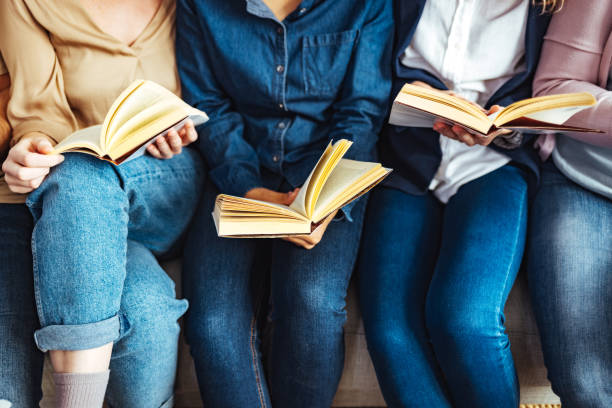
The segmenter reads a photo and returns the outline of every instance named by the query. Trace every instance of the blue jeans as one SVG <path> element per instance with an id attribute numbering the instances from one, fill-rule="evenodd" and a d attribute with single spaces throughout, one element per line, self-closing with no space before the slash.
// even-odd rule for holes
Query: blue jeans
<path id="1" fill-rule="evenodd" d="M 13 408 L 36 408 L 42 396 L 41 387 L 43 360 L 43 354 L 38 351 L 34 343 L 33 333 L 38 327 L 38 318 L 36 313 L 32 275 L 32 261 L 30 241 L 32 230 L 32 218 L 26 206 L 18 204 L 0 204 L 0 401 L 9 401 Z"/>
<path id="2" fill-rule="evenodd" d="M 187 320 L 186 334 L 195 362 L 202 399 L 207 408 L 223 407 L 327 408 L 331 405 L 342 372 L 344 357 L 343 326 L 346 319 L 345 297 L 358 249 L 366 200 L 359 200 L 352 209 L 353 222 L 341 219 L 331 222 L 320 244 L 310 251 L 281 240 L 235 239 L 217 238 L 211 215 L 217 190 L 208 186 L 186 243 L 183 287 L 190 304 Z M 256 258 L 264 253 L 270 264 L 270 296 L 273 309 L 271 316 L 273 328 L 270 338 L 268 373 L 264 373 L 260 354 L 257 324 L 259 310 L 252 287 L 260 284 L 260 277 L 252 272 Z M 267 187 L 287 191 L 290 186 L 270 185 Z"/>
<path id="3" fill-rule="evenodd" d="M 477 407 L 516 408 L 518 404 L 518 385 L 508 338 L 505 333 L 503 308 L 520 266 L 524 245 L 527 216 L 527 183 L 522 170 L 508 165 L 463 186 L 447 205 L 443 205 L 430 193 L 420 196 L 410 195 L 398 190 L 383 187 L 373 191 L 367 213 L 359 265 L 360 300 L 369 349 L 384 397 L 390 407 Z"/>
<path id="4" fill-rule="evenodd" d="M 541 186 L 534 202 L 530 224 L 528 262 L 529 284 L 542 343 L 545 361 L 553 390 L 560 396 L 563 408 L 597 408 L 612 407 L 612 201 L 585 189 L 566 178 L 551 162 L 543 165 Z"/>
<path id="5" fill-rule="evenodd" d="M 53 170 L 42 186 L 29 196 L 28 203 L 35 222 L 32 240 L 35 296 L 42 328 L 35 333 L 36 345 L 42 350 L 77 350 L 95 348 L 114 341 L 107 401 L 113 407 L 157 407 L 171 404 L 176 367 L 179 327 L 176 320 L 187 310 L 187 301 L 175 299 L 174 284 L 159 265 L 156 256 L 168 252 L 186 227 L 196 207 L 203 180 L 204 169 L 198 154 L 193 149 L 185 149 L 183 153 L 169 160 L 158 160 L 147 155 L 118 167 L 83 154 L 67 154 L 65 162 Z"/>

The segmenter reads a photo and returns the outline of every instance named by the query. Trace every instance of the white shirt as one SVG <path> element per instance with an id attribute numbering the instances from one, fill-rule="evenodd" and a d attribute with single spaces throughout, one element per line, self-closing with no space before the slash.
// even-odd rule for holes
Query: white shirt
<path id="1" fill-rule="evenodd" d="M 484 105 L 499 88 L 518 73 L 525 70 L 525 34 L 530 0 L 427 0 L 412 41 L 400 60 L 403 65 L 428 71 L 441 80 L 450 90 L 471 101 Z M 511 160 L 508 156 L 480 145 L 472 147 L 440 135 L 440 145 L 442 152 L 441 164 L 429 187 L 440 201 L 446 203 L 462 185 L 489 173 L 507 164 Z"/>

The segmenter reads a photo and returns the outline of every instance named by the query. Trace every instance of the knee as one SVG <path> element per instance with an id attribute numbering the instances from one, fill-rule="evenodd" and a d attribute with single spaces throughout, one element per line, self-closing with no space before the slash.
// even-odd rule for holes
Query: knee
<path id="1" fill-rule="evenodd" d="M 502 313 L 494 308 L 489 309 L 467 299 L 458 303 L 450 303 L 446 300 L 438 297 L 434 299 L 431 297 L 427 300 L 425 316 L 427 331 L 434 345 L 443 344 L 454 346 L 458 348 L 469 348 L 474 345 L 490 341 L 499 342 L 502 347 L 507 345 L 508 340 L 504 332 L 504 318 Z"/>
<path id="2" fill-rule="evenodd" d="M 226 358 L 231 358 L 242 344 L 249 344 L 244 341 L 245 336 L 255 336 L 256 324 L 254 318 L 243 317 L 235 311 L 232 313 L 229 307 L 222 306 L 208 309 L 204 313 L 197 310 L 190 310 L 187 316 L 186 337 L 193 353 L 197 355 L 202 354 L 206 356 L 217 355 Z"/>
<path id="3" fill-rule="evenodd" d="M 342 327 L 346 320 L 345 300 L 346 292 L 339 293 L 338 290 L 313 283 L 301 283 L 286 289 L 283 296 L 274 298 L 274 315 L 278 318 L 279 324 L 307 330 L 320 338 L 342 331 Z"/>
<path id="4" fill-rule="evenodd" d="M 48 202 L 56 205 L 61 202 L 67 200 L 78 203 L 79 201 L 97 202 L 87 197 L 93 195 L 101 199 L 113 183 L 119 186 L 117 175 L 112 166 L 108 163 L 88 155 L 80 154 L 66 154 L 64 162 L 52 169 L 49 175 L 39 188 L 29 196 L 28 203 L 30 207 L 42 206 L 41 201 L 50 195 L 54 198 Z"/>

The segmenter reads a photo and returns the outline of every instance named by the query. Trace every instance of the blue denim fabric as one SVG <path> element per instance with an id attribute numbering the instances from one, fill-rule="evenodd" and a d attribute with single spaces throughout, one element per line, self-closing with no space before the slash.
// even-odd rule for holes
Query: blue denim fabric
<path id="1" fill-rule="evenodd" d="M 530 225 L 528 261 L 529 285 L 542 342 L 545 361 L 554 392 L 559 395 L 564 408 L 603 408 L 612 406 L 612 201 L 583 188 L 566 178 L 551 162 L 543 165 L 541 187 L 535 198 Z"/>
<path id="2" fill-rule="evenodd" d="M 0 204 L 0 402 L 7 401 L 11 403 L 13 408 L 36 408 L 42 396 L 41 387 L 43 355 L 35 346 L 33 334 L 38 327 L 38 319 L 36 313 L 32 275 L 32 261 L 30 241 L 33 226 L 32 218 L 25 205 L 15 204 Z"/>
<path id="3" fill-rule="evenodd" d="M 283 175 L 292 187 L 300 187 L 329 141 L 344 138 L 355 142 L 346 157 L 361 160 L 372 160 L 375 156 L 375 144 L 389 105 L 392 35 L 392 5 L 390 0 L 304 0 L 295 12 L 280 23 L 261 0 L 179 0 L 177 11 L 177 59 L 184 97 L 189 103 L 209 113 L 210 121 L 201 127 L 199 146 L 210 167 L 210 177 L 221 192 L 242 196 L 250 189 L 262 186 L 261 168 Z"/>
<path id="4" fill-rule="evenodd" d="M 204 172 L 199 154 L 194 149 L 185 149 L 183 153 L 170 160 L 158 160 L 147 155 L 118 167 L 83 154 L 67 154 L 65 162 L 53 169 L 43 185 L 28 197 L 28 204 L 35 220 L 32 242 L 35 296 L 42 328 L 35 335 L 37 345 L 44 350 L 74 350 L 92 348 L 114 341 L 108 399 L 112 406 L 147 407 L 161 406 L 172 397 L 176 364 L 179 327 L 176 320 L 187 310 L 187 301 L 175 299 L 174 284 L 159 265 L 155 257 L 169 250 L 186 227 L 197 205 Z"/>
<path id="5" fill-rule="evenodd" d="M 479 407 L 516 408 L 518 404 L 518 385 L 508 338 L 504 330 L 503 308 L 520 266 L 525 240 L 527 216 L 527 182 L 523 171 L 508 165 L 463 186 L 445 207 L 431 193 L 421 196 L 407 194 L 399 190 L 383 187 L 373 191 L 366 218 L 359 267 L 360 298 L 368 345 L 385 399 L 390 407 Z"/>
<path id="6" fill-rule="evenodd" d="M 187 239 L 184 266 L 183 289 L 191 305 L 186 322 L 186 334 L 196 366 L 201 395 L 206 407 L 239 408 L 269 407 L 282 408 L 330 408 L 342 372 L 344 356 L 343 325 L 346 319 L 345 296 L 357 253 L 366 201 L 362 200 L 353 207 L 354 222 L 338 219 L 330 224 L 321 243 L 310 251 L 281 240 L 251 240 L 218 238 L 210 214 L 217 191 L 210 183 Z M 262 366 L 257 326 L 258 314 L 257 299 L 251 287 L 261 285 L 261 278 L 252 271 L 256 257 L 270 254 L 272 320 L 267 377 Z M 267 188 L 279 188 L 279 184 L 265 183 Z"/>

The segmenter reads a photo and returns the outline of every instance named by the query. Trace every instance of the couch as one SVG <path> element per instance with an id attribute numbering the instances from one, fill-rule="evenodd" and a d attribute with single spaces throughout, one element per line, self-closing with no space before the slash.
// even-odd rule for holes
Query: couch
<path id="1" fill-rule="evenodd" d="M 559 399 L 552 391 L 546 377 L 537 329 L 526 288 L 526 280 L 523 273 L 518 279 L 511 293 L 505 310 L 507 327 L 521 387 L 521 404 L 525 404 L 525 408 L 534 407 L 551 407 L 559 403 Z M 344 372 L 332 407 L 384 407 L 385 403 L 380 392 L 372 364 L 367 351 L 363 325 L 360 316 L 354 285 L 351 285 L 347 302 L 348 319 L 345 328 L 346 355 Z M 195 369 L 186 344 L 181 337 L 179 362 L 176 385 L 175 408 L 191 408 L 202 407 L 195 378 Z M 50 379 L 50 368 L 47 361 L 43 383 L 44 397 L 40 407 L 53 407 L 53 389 Z M 177 283 L 177 293 L 180 293 L 180 262 L 165 263 L 164 267 Z"/>

